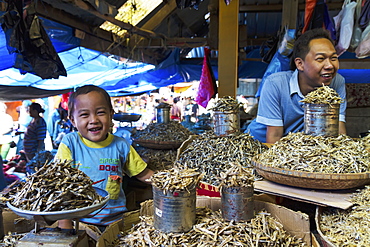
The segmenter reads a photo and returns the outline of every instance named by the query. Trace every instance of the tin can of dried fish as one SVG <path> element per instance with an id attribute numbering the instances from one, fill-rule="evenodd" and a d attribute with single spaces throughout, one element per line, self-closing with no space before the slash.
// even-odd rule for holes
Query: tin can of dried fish
<path id="1" fill-rule="evenodd" d="M 217 136 L 225 136 L 238 135 L 240 132 L 240 116 L 238 111 L 214 111 L 213 117 L 214 121 L 214 131 Z"/>
<path id="2" fill-rule="evenodd" d="M 189 191 L 167 191 L 164 195 L 163 191 L 154 186 L 153 187 L 154 217 L 154 227 L 158 230 L 165 232 L 186 232 L 191 230 L 195 222 L 196 214 L 196 188 L 192 189 L 189 189 Z"/>
<path id="3" fill-rule="evenodd" d="M 228 221 L 232 221 L 233 220 L 237 222 L 243 221 L 247 221 L 251 220 L 254 216 L 254 187 L 253 186 L 249 187 L 221 187 L 221 210 L 223 218 Z"/>
<path id="4" fill-rule="evenodd" d="M 311 104 L 306 103 L 304 106 L 304 133 L 314 136 L 338 136 L 339 130 L 339 109 L 340 105 L 338 104 L 333 105 L 325 104 Z"/>
<path id="5" fill-rule="evenodd" d="M 170 108 L 166 108 L 168 107 L 164 108 L 157 108 L 157 123 L 169 123 L 170 121 Z"/>

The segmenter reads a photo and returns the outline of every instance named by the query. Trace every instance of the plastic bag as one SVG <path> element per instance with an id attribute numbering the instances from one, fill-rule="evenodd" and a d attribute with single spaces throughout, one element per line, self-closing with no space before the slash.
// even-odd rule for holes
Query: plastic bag
<path id="1" fill-rule="evenodd" d="M 361 41 L 355 51 L 356 55 L 356 57 L 360 59 L 363 58 L 370 56 L 370 23 L 363 32 L 361 37 Z"/>
<path id="2" fill-rule="evenodd" d="M 348 49 L 350 44 L 353 31 L 354 21 L 354 16 L 355 8 L 357 4 L 356 2 L 351 2 L 350 0 L 346 0 L 343 4 L 342 9 L 337 16 L 334 17 L 335 27 L 336 27 L 337 35 L 339 34 L 338 42 L 335 48 L 339 56 L 343 53 Z"/>
<path id="3" fill-rule="evenodd" d="M 370 20 L 370 1 L 368 0 L 366 0 L 363 7 L 362 7 L 360 16 L 359 21 L 359 25 L 362 30 L 363 30 L 367 27 Z"/>
<path id="4" fill-rule="evenodd" d="M 355 9 L 354 26 L 353 32 L 350 45 L 351 49 L 355 50 L 360 42 L 361 40 L 362 30 L 359 25 L 359 21 L 361 13 L 362 0 L 357 0 L 357 4 Z"/>

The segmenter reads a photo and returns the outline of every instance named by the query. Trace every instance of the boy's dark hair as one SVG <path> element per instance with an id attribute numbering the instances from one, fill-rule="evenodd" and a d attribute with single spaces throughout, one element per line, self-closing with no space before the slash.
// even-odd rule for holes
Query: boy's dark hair
<path id="1" fill-rule="evenodd" d="M 34 103 L 36 102 L 32 103 L 29 107 L 30 111 L 32 109 L 37 111 L 39 113 L 44 113 L 45 111 L 41 106 L 39 103 Z"/>
<path id="2" fill-rule="evenodd" d="M 111 99 L 108 93 L 103 89 L 97 86 L 93 85 L 84 85 L 86 86 L 78 87 L 76 90 L 76 91 L 71 94 L 68 101 L 68 113 L 69 117 L 71 117 L 73 113 L 75 105 L 75 101 L 77 97 L 77 96 L 85 94 L 87 94 L 94 91 L 99 93 L 103 95 L 104 98 L 107 102 L 110 111 L 113 111 L 113 107 L 111 101 Z"/>
<path id="3" fill-rule="evenodd" d="M 326 30 L 322 28 L 315 28 L 317 29 L 312 29 L 307 31 L 300 36 L 294 43 L 294 45 L 292 55 L 290 59 L 290 69 L 295 71 L 296 67 L 294 59 L 298 57 L 304 59 L 308 53 L 310 49 L 309 44 L 311 40 L 324 38 L 327 39 L 334 45 L 334 43 L 332 39 L 331 38 L 329 31 Z"/>

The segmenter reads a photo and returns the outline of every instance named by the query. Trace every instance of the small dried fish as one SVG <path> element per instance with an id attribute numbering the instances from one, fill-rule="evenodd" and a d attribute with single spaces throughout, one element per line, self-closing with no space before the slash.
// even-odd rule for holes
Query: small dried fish
<path id="1" fill-rule="evenodd" d="M 104 199 L 92 188 L 92 181 L 86 174 L 70 165 L 71 162 L 57 160 L 46 164 L 39 169 L 36 168 L 36 172 L 34 174 L 27 176 L 25 182 L 18 181 L 10 186 L 10 190 L 8 195 L 12 205 L 20 209 L 40 212 L 59 211 L 75 209 L 90 206 L 99 203 Z"/>
<path id="2" fill-rule="evenodd" d="M 19 246 L 18 245 L 18 241 L 26 235 L 27 233 L 18 234 L 16 233 L 9 232 L 8 234 L 4 236 L 4 237 L 0 243 L 0 246 L 13 247 Z"/>
<path id="3" fill-rule="evenodd" d="M 225 172 L 221 172 L 219 180 L 220 180 L 220 184 L 219 187 L 223 186 L 224 187 L 252 187 L 254 183 L 255 179 L 254 175 L 251 172 L 251 170 L 246 169 L 239 164 L 235 163 L 237 164 L 231 164 L 231 168 Z"/>
<path id="4" fill-rule="evenodd" d="M 209 110 L 215 111 L 219 111 L 223 112 L 230 111 L 238 111 L 241 105 L 241 104 L 236 101 L 233 97 L 229 96 L 225 96 L 223 97 L 218 99 L 215 103 L 215 105 Z"/>
<path id="5" fill-rule="evenodd" d="M 251 160 L 255 155 L 259 154 L 268 149 L 268 147 L 260 142 L 252 138 L 249 134 L 245 133 L 235 136 L 216 136 L 213 132 L 209 131 L 197 136 L 185 149 L 180 155 L 175 165 L 179 167 L 191 169 L 198 169 L 196 170 L 205 175 L 201 180 L 215 186 L 219 185 L 219 178 L 223 172 L 231 168 L 231 163 L 240 164 L 247 169 L 254 170 L 254 168 L 251 164 Z"/>
<path id="6" fill-rule="evenodd" d="M 193 133 L 178 122 L 174 121 L 170 121 L 169 123 L 150 123 L 145 129 L 137 131 L 132 135 L 133 139 L 144 140 L 167 141 L 173 141 L 182 142 L 189 138 L 189 137 Z"/>
<path id="7" fill-rule="evenodd" d="M 134 145 L 134 148 L 140 156 L 147 164 L 149 169 L 150 169 L 154 171 L 167 170 L 173 168 L 174 164 L 175 163 L 177 154 L 177 150 L 167 149 L 169 150 L 164 150 L 152 149 Z"/>
<path id="8" fill-rule="evenodd" d="M 323 86 L 317 88 L 313 91 L 307 94 L 303 100 L 301 100 L 301 102 L 313 104 L 327 104 L 331 105 L 343 103 L 343 99 L 341 99 L 338 93 L 333 89 L 327 86 L 323 85 Z"/>
<path id="9" fill-rule="evenodd" d="M 302 171 L 306 172 L 329 173 L 361 173 L 370 171 L 370 153 L 367 152 L 362 142 L 345 135 L 340 135 L 337 137 L 311 136 L 299 132 L 295 133 L 290 133 L 286 136 L 282 138 L 270 148 L 264 152 L 258 157 L 257 162 L 264 165 L 285 169 Z"/>
<path id="10" fill-rule="evenodd" d="M 364 189 L 360 190 L 352 196 L 351 201 L 354 205 L 352 208 L 346 210 L 330 208 L 323 211 L 319 222 L 321 231 L 331 243 L 337 246 L 370 246 L 370 239 L 369 235 L 370 223 L 370 214 L 369 210 L 370 200 L 370 187 L 366 186 Z"/>
<path id="11" fill-rule="evenodd" d="M 202 177 L 202 175 L 198 172 L 193 169 L 179 169 L 175 167 L 169 170 L 158 171 L 151 176 L 152 185 L 160 189 L 165 195 L 169 191 L 188 191 L 197 187 L 199 182 Z"/>
<path id="12" fill-rule="evenodd" d="M 262 211 L 255 216 L 250 222 L 241 222 L 237 223 L 233 221 L 230 222 L 224 221 L 219 210 L 215 212 L 207 208 L 197 208 L 196 215 L 196 222 L 192 229 L 186 233 L 165 233 L 154 228 L 153 223 L 153 217 L 141 216 L 141 222 L 133 227 L 129 232 L 129 234 L 119 239 L 119 246 L 141 247 L 150 246 L 172 246 L 176 247 L 185 246 L 193 247 L 204 246 L 245 246 L 249 247 L 262 246 L 273 246 L 277 247 L 284 246 L 307 246 L 302 240 L 288 234 L 283 228 L 282 224 L 271 216 L 268 212 Z"/>

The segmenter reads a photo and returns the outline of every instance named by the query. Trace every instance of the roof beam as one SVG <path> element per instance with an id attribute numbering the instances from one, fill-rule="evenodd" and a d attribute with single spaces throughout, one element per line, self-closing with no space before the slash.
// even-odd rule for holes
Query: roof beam
<path id="1" fill-rule="evenodd" d="M 167 18 L 177 7 L 176 0 L 169 0 L 157 13 L 141 26 L 143 27 L 141 28 L 149 30 L 153 30 L 159 26 L 163 20 Z"/>
<path id="2" fill-rule="evenodd" d="M 112 17 L 104 15 L 100 13 L 92 7 L 92 6 L 81 0 L 74 0 L 74 4 L 81 9 L 86 11 L 100 18 L 120 27 L 121 28 L 126 30 L 131 33 L 140 35 L 141 36 L 149 38 L 165 38 L 164 35 L 155 33 L 152 31 L 144 29 L 131 25 L 131 24 L 120 21 Z"/>

